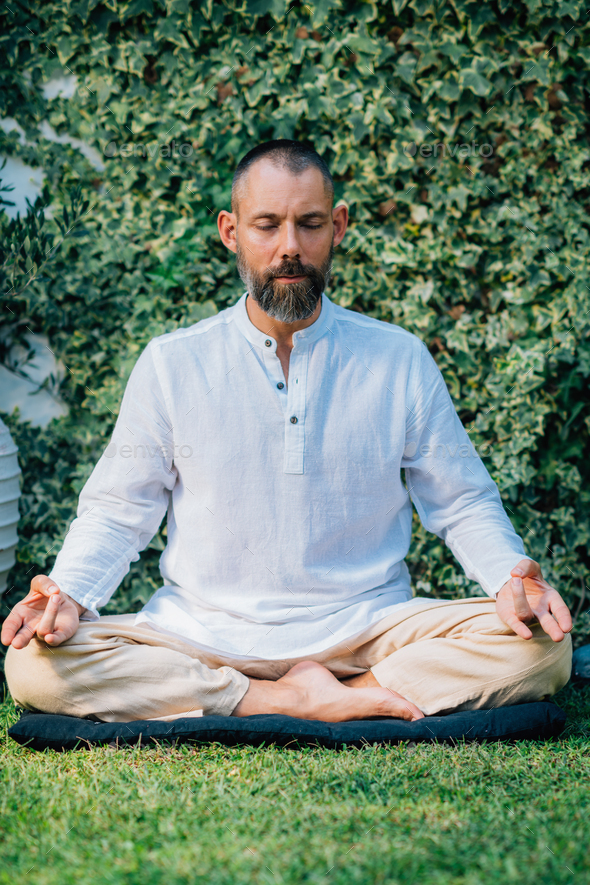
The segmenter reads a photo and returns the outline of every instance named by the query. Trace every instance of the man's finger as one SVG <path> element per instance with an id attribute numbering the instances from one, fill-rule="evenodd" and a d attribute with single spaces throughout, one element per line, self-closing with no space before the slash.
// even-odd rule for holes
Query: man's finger
<path id="1" fill-rule="evenodd" d="M 529 627 L 524 623 L 514 614 L 510 614 L 508 617 L 503 618 L 504 622 L 519 636 L 524 639 L 532 639 L 533 634 Z"/>
<path id="2" fill-rule="evenodd" d="M 56 646 L 62 643 L 72 635 L 71 632 L 67 632 L 62 629 L 55 629 L 53 633 L 45 635 L 44 639 L 49 645 Z"/>
<path id="3" fill-rule="evenodd" d="M 565 634 L 560 628 L 554 617 L 547 611 L 537 616 L 538 621 L 546 634 L 549 635 L 552 640 L 558 642 L 563 640 Z"/>
<path id="4" fill-rule="evenodd" d="M 563 600 L 560 595 L 556 592 L 554 599 L 550 600 L 549 606 L 552 614 L 556 620 L 561 630 L 565 633 L 567 633 L 571 631 L 573 624 L 571 614 L 568 607 Z"/>
<path id="5" fill-rule="evenodd" d="M 49 598 L 53 593 L 59 593 L 60 589 L 50 577 L 46 575 L 37 575 L 31 580 L 30 590 L 35 593 L 38 593 Z"/>
<path id="6" fill-rule="evenodd" d="M 61 605 L 61 599 L 59 593 L 51 595 L 49 599 L 43 615 L 40 622 L 37 627 L 36 633 L 41 638 L 45 640 L 48 634 L 52 634 L 55 628 L 56 619 Z"/>
<path id="7" fill-rule="evenodd" d="M 7 646 L 11 644 L 14 638 L 23 625 L 24 621 L 22 616 L 14 608 L 4 621 L 0 637 L 1 643 Z"/>
<path id="8" fill-rule="evenodd" d="M 511 582 L 511 587 L 515 614 L 520 621 L 534 620 L 535 617 L 526 596 L 523 580 L 518 577 L 512 577 Z"/>
<path id="9" fill-rule="evenodd" d="M 539 564 L 531 559 L 525 558 L 518 563 L 516 567 L 511 570 L 511 575 L 514 577 L 541 577 L 541 570 Z"/>

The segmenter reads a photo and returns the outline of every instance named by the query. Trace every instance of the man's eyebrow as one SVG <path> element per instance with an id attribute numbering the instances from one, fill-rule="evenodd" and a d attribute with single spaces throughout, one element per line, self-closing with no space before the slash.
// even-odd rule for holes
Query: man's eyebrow
<path id="1" fill-rule="evenodd" d="M 308 219 L 312 217 L 323 219 L 328 219 L 329 214 L 320 210 L 315 211 L 310 211 L 298 217 L 299 221 Z M 263 212 L 255 215 L 251 220 L 257 220 L 263 218 L 271 220 L 279 221 L 281 217 L 278 214 L 270 212 Z"/>

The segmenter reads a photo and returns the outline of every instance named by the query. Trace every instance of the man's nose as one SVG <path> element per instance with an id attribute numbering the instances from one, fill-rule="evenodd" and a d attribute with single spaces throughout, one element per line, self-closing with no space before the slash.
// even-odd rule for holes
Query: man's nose
<path id="1" fill-rule="evenodd" d="M 283 227 L 281 239 L 279 246 L 279 255 L 283 258 L 294 258 L 300 256 L 301 249 L 295 224 L 287 222 Z"/>

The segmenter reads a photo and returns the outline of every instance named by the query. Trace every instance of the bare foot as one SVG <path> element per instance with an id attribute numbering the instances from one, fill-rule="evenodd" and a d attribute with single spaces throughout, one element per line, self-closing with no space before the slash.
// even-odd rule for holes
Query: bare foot
<path id="1" fill-rule="evenodd" d="M 381 717 L 391 717 L 412 721 L 423 718 L 423 713 L 413 704 L 394 691 L 383 687 L 351 687 L 344 685 L 326 668 L 317 662 L 303 661 L 293 666 L 286 675 L 275 681 L 251 679 L 248 690 L 231 715 L 240 717 L 265 713 L 278 713 L 300 718 L 334 722 Z"/>
<path id="2" fill-rule="evenodd" d="M 376 687 L 380 685 L 374 676 L 371 670 L 367 670 L 366 672 L 350 677 L 345 677 L 339 681 L 348 686 L 349 687 Z"/>

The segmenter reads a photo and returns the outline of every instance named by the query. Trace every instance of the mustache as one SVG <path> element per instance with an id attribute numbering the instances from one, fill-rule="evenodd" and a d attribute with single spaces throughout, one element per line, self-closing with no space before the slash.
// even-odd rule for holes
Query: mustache
<path id="1" fill-rule="evenodd" d="M 275 269 L 269 269 L 267 276 L 270 279 L 286 276 L 309 276 L 315 269 L 315 268 L 303 265 L 299 262 L 284 262 Z"/>

